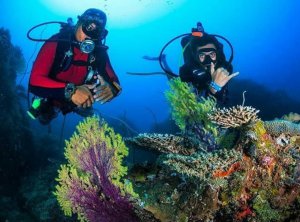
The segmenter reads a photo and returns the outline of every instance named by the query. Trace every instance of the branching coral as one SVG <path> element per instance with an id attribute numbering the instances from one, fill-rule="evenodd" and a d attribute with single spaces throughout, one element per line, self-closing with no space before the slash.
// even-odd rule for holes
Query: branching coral
<path id="1" fill-rule="evenodd" d="M 100 123 L 97 117 L 88 118 L 77 126 L 78 133 L 75 133 L 67 144 L 65 150 L 65 155 L 68 161 L 68 165 L 62 165 L 57 180 L 59 183 L 56 187 L 56 197 L 65 214 L 70 216 L 73 213 L 77 213 L 79 220 L 84 221 L 138 221 L 137 217 L 134 212 L 134 208 L 130 198 L 136 196 L 132 189 L 131 182 L 121 179 L 127 172 L 127 168 L 122 165 L 122 159 L 127 155 L 128 151 L 125 145 L 122 141 L 121 136 L 117 134 L 102 121 Z"/>
<path id="2" fill-rule="evenodd" d="M 243 106 L 237 105 L 239 106 L 232 107 L 228 109 L 226 108 L 221 109 L 219 108 L 215 109 L 212 113 L 209 114 L 209 119 L 213 121 L 215 123 L 223 127 L 224 128 L 235 128 L 240 127 L 244 125 L 246 125 L 252 122 L 254 122 L 258 120 L 257 113 L 260 111 L 250 106 Z"/>
<path id="3" fill-rule="evenodd" d="M 230 170 L 230 173 L 223 176 L 227 176 L 229 175 L 238 168 L 236 164 L 234 168 L 233 165 L 242 160 L 242 155 L 240 152 L 233 150 L 229 150 L 223 149 L 223 150 L 207 153 L 197 153 L 193 155 L 189 156 L 185 156 L 173 154 L 169 154 L 165 156 L 160 157 L 159 162 L 171 170 L 191 178 L 196 178 L 202 181 L 206 181 L 214 177 L 221 177 L 220 172 L 224 172 Z"/>

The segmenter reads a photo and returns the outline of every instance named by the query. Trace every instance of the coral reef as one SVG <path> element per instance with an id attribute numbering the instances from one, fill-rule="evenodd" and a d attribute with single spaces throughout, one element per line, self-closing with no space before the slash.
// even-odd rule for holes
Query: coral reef
<path id="1" fill-rule="evenodd" d="M 96 118 L 88 118 L 78 126 L 78 133 L 73 136 L 67 144 L 65 155 L 68 161 L 68 165 L 63 165 L 59 173 L 56 195 L 64 211 L 68 215 L 76 213 L 81 221 L 161 221 L 165 222 L 182 221 L 188 222 L 211 221 L 296 221 L 300 219 L 300 152 L 299 125 L 285 120 L 263 121 L 257 117 L 258 110 L 251 107 L 239 106 L 228 109 L 216 109 L 214 104 L 203 98 L 194 100 L 191 89 L 177 80 L 173 84 L 174 95 L 188 95 L 188 103 L 181 102 L 172 97 L 170 91 L 168 95 L 171 103 L 175 118 L 179 118 L 177 122 L 182 131 L 179 135 L 163 134 L 140 134 L 135 137 L 125 139 L 127 145 L 155 151 L 159 155 L 155 162 L 151 164 L 134 165 L 127 171 L 126 167 L 122 166 L 122 160 L 127 154 L 127 149 L 120 136 L 116 135 L 105 123 Z M 214 120 L 221 128 L 208 121 L 213 116 L 222 117 Z M 193 114 L 189 106 L 199 109 Z"/>
<path id="2" fill-rule="evenodd" d="M 285 120 L 263 121 L 257 117 L 258 110 L 249 106 L 238 106 L 227 109 L 217 109 L 213 106 L 201 114 L 207 116 L 188 121 L 178 113 L 174 116 L 179 118 L 178 123 L 183 123 L 182 133 L 176 136 L 170 135 L 142 134 L 134 138 L 127 139 L 129 145 L 139 146 L 160 152 L 155 165 L 148 165 L 149 169 L 141 172 L 134 167 L 129 171 L 129 175 L 134 175 L 138 172 L 139 177 L 132 177 L 134 190 L 138 193 L 145 209 L 151 211 L 158 220 L 163 221 L 255 221 L 263 222 L 268 221 L 299 221 L 300 189 L 300 142 L 299 125 Z M 216 134 L 206 134 L 208 130 L 202 130 L 204 126 L 203 121 L 207 117 L 221 126 Z M 185 107 L 182 103 L 173 98 L 176 102 L 171 102 L 172 107 L 173 113 L 183 109 L 188 109 L 182 112 L 187 114 L 190 107 Z M 184 152 L 184 144 L 179 142 L 185 139 L 193 142 L 194 146 L 191 153 L 191 146 L 186 146 L 186 152 Z M 175 87 L 171 90 L 182 90 L 186 93 L 191 91 L 186 88 Z M 206 102 L 200 99 L 196 103 Z M 192 107 L 198 106 L 190 102 Z M 174 143 L 174 137 L 178 143 Z"/>
<path id="3" fill-rule="evenodd" d="M 298 218 L 300 199 L 300 186 L 299 182 L 300 176 L 300 149 L 290 145 L 279 146 L 275 137 L 271 137 L 263 127 L 262 120 L 259 124 L 255 124 L 252 129 L 256 137 L 244 137 L 233 147 L 229 149 L 222 149 L 211 152 L 204 152 L 198 151 L 189 156 L 176 153 L 161 154 L 156 163 L 159 168 L 154 172 L 150 170 L 146 171 L 143 180 L 133 180 L 134 189 L 145 204 L 145 208 L 152 212 L 159 221 L 243 221 L 247 220 L 264 221 L 288 221 Z M 257 155 L 250 156 L 245 152 L 249 142 Z M 135 173 L 129 171 L 129 175 Z"/>

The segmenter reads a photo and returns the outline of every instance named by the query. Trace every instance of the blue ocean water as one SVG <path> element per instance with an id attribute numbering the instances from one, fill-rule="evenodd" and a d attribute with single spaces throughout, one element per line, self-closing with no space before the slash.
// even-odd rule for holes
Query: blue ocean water
<path id="1" fill-rule="evenodd" d="M 231 0 L 221 1 L 216 0 L 208 1 L 194 1 L 180 0 L 176 1 L 156 0 L 130 0 L 119 3 L 112 1 L 86 1 L 82 3 L 71 3 L 71 1 L 47 1 L 16 1 L 2 3 L 2 12 L 0 16 L 1 26 L 10 29 L 13 44 L 20 46 L 28 62 L 28 69 L 22 84 L 27 85 L 31 65 L 41 44 L 30 41 L 25 37 L 28 29 L 37 24 L 48 21 L 65 21 L 70 16 L 75 22 L 78 15 L 91 6 L 103 9 L 108 15 L 107 28 L 109 32 L 107 43 L 112 64 L 121 81 L 123 92 L 118 98 L 108 104 L 95 106 L 104 114 L 108 114 L 114 117 L 124 117 L 133 124 L 138 131 L 146 131 L 150 129 L 154 121 L 162 121 L 169 117 L 169 107 L 164 96 L 164 92 L 168 87 L 168 82 L 166 77 L 162 75 L 148 76 L 134 76 L 126 74 L 126 72 L 150 72 L 161 71 L 159 64 L 142 59 L 143 55 L 157 56 L 164 45 L 172 38 L 183 33 L 187 33 L 200 21 L 208 33 L 221 35 L 229 39 L 234 48 L 234 58 L 233 62 L 234 70 L 241 73 L 232 82 L 231 95 L 241 104 L 242 96 L 240 92 L 234 92 L 237 87 L 242 91 L 247 90 L 246 97 L 246 104 L 251 105 L 251 95 L 257 93 L 257 85 L 247 86 L 248 80 L 261 85 L 263 89 L 285 95 L 299 102 L 299 85 L 300 79 L 298 63 L 300 57 L 299 42 L 300 22 L 297 16 L 300 6 L 299 1 L 270 0 L 238 1 Z M 171 44 L 166 50 L 167 60 L 173 71 L 177 73 L 182 61 L 180 44 L 179 40 Z M 46 29 L 40 29 L 35 32 L 36 36 L 48 37 L 57 31 L 58 27 L 50 24 Z M 278 99 L 266 97 L 265 100 L 270 101 L 275 105 Z M 259 94 L 264 102 L 265 90 Z M 77 121 L 76 117 L 68 118 L 68 122 L 75 118 L 75 124 Z M 224 43 L 229 58 L 229 48 Z M 287 110 L 295 112 L 298 110 Z"/>
<path id="2" fill-rule="evenodd" d="M 0 26 L 10 30 L 12 43 L 22 49 L 28 66 L 26 70 L 18 75 L 17 83 L 27 88 L 28 80 L 32 64 L 42 44 L 30 41 L 26 36 L 27 31 L 35 25 L 49 21 L 65 21 L 70 17 L 76 22 L 77 16 L 87 9 L 92 7 L 99 8 L 105 11 L 108 17 L 107 28 L 109 32 L 106 42 L 109 48 L 108 52 L 113 66 L 120 80 L 123 90 L 120 96 L 105 105 L 95 104 L 96 109 L 100 115 L 116 126 L 122 126 L 132 133 L 141 132 L 153 132 L 156 125 L 170 119 L 170 108 L 164 94 L 168 87 L 168 80 L 165 75 L 150 75 L 144 76 L 130 75 L 126 72 L 136 72 L 145 73 L 162 71 L 158 62 L 144 60 L 143 56 L 158 56 L 164 45 L 173 38 L 179 35 L 190 32 L 197 22 L 201 22 L 208 33 L 221 35 L 229 39 L 234 48 L 234 58 L 233 63 L 234 71 L 239 71 L 240 75 L 232 80 L 229 87 L 232 104 L 242 104 L 242 91 L 246 91 L 246 104 L 259 109 L 263 119 L 274 119 L 290 112 L 300 113 L 300 72 L 299 68 L 300 48 L 300 21 L 297 16 L 300 10 L 300 2 L 296 0 L 254 0 L 250 1 L 218 0 L 128 0 L 118 1 L 108 0 L 98 1 L 94 0 L 78 1 L 62 0 L 58 1 L 42 0 L 31 0 L 25 1 L 1 1 Z M 68 114 L 65 118 L 61 115 L 53 121 L 50 127 L 42 126 L 37 122 L 31 120 L 30 124 L 37 132 L 36 137 L 48 134 L 59 140 L 68 139 L 73 132 L 76 125 L 83 118 L 73 114 Z M 180 41 L 176 40 L 166 50 L 167 60 L 173 72 L 177 73 L 182 60 Z M 45 29 L 41 28 L 33 33 L 36 37 L 47 38 L 59 30 L 57 25 L 48 25 Z M 230 55 L 229 47 L 224 43 L 227 59 Z M 49 158 L 49 162 L 56 161 Z"/>

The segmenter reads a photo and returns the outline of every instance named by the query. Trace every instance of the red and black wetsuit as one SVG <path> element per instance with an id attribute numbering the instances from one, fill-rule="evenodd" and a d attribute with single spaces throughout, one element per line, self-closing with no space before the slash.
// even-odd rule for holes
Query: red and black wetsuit
<path id="1" fill-rule="evenodd" d="M 80 51 L 79 47 L 67 41 L 55 41 L 51 42 L 45 42 L 40 51 L 33 65 L 29 83 L 29 90 L 37 96 L 41 97 L 65 102 L 65 87 L 67 83 L 73 83 L 76 85 L 83 85 L 88 72 L 89 60 L 89 55 Z M 107 53 L 106 49 L 100 48 L 95 48 L 93 67 L 97 69 L 98 73 L 109 83 L 117 82 L 119 85 L 119 80 L 112 67 Z M 73 53 L 69 60 L 70 65 L 66 68 L 64 64 L 68 51 Z M 66 36 L 60 33 L 53 36 L 52 39 L 59 39 L 66 38 Z M 72 36 L 73 40 L 74 36 Z"/>

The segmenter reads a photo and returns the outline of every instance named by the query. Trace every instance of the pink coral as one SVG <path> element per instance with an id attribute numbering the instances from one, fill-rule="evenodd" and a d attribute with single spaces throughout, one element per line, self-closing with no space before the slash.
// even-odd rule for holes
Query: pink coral
<path id="1" fill-rule="evenodd" d="M 274 160 L 274 158 L 269 156 L 265 156 L 263 157 L 261 162 L 263 166 L 270 166 Z"/>

